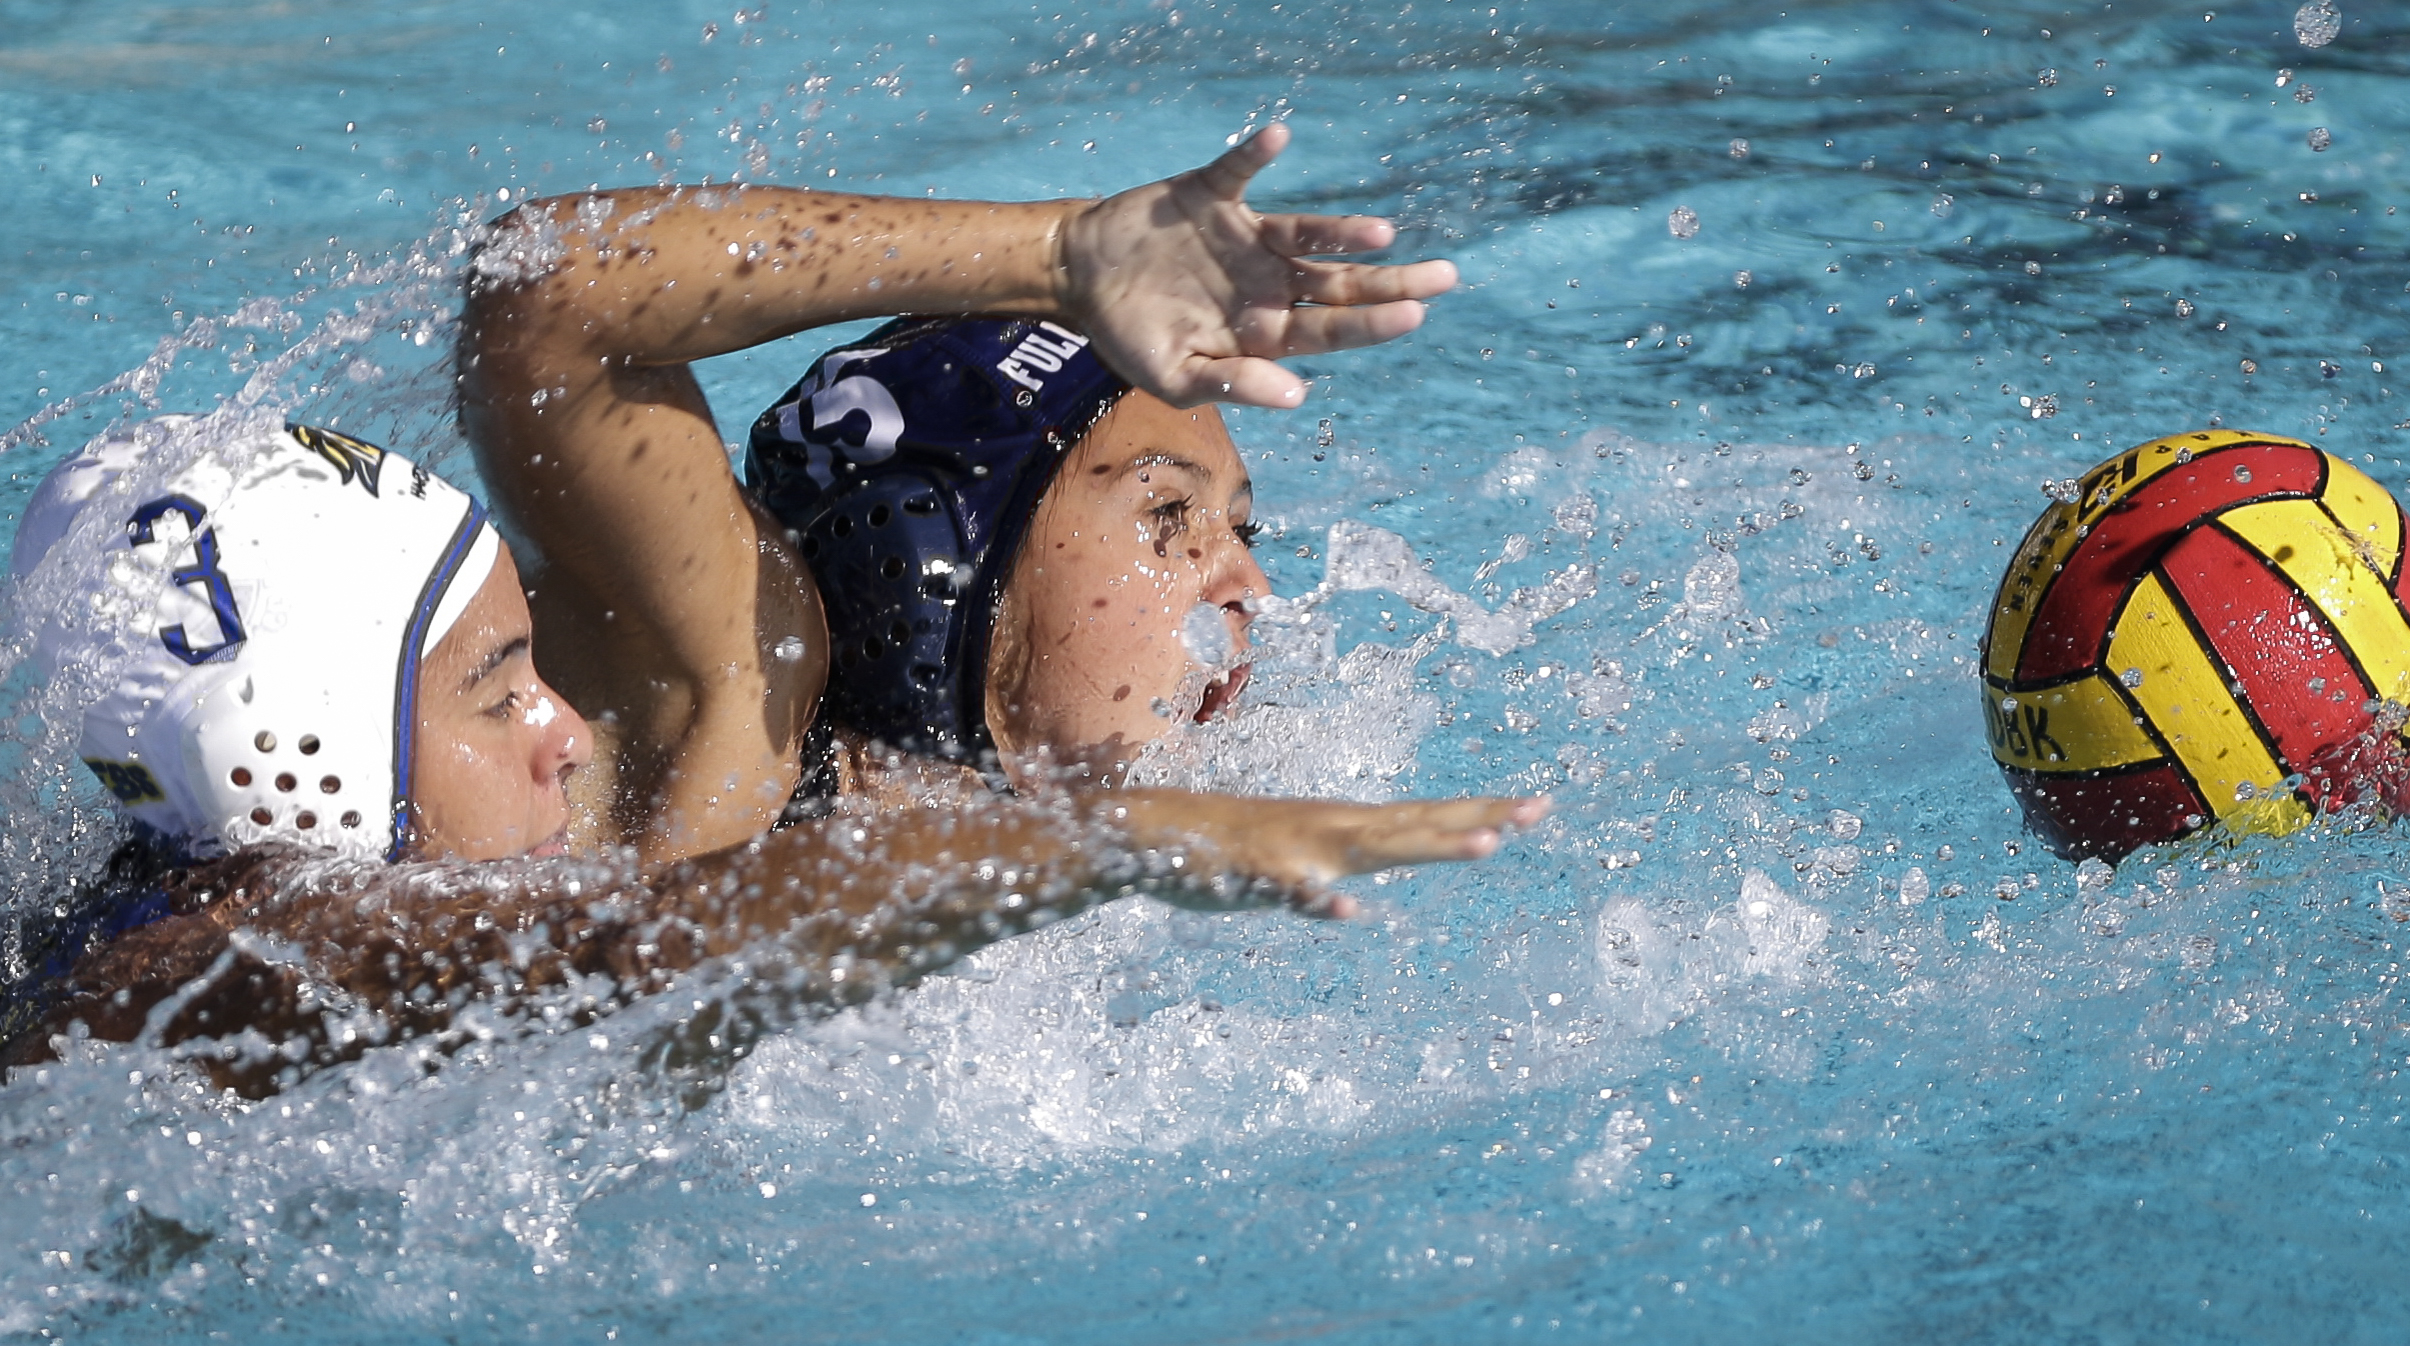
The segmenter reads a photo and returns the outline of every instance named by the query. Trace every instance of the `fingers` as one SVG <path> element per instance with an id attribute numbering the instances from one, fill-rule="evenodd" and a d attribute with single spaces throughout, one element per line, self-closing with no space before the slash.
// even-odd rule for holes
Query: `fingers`
<path id="1" fill-rule="evenodd" d="M 1441 801 L 1395 806 L 1401 822 L 1437 833 L 1465 832 L 1523 827 L 1544 817 L 1550 808 L 1550 801 L 1543 797 L 1525 799 L 1477 798 Z"/>
<path id="2" fill-rule="evenodd" d="M 1291 311 L 1279 329 L 1280 353 L 1285 356 L 1306 355 L 1378 344 L 1417 329 L 1425 317 L 1425 306 L 1417 301 L 1403 300 L 1394 303 L 1352 308 L 1305 307 Z"/>
<path id="3" fill-rule="evenodd" d="M 1379 217 L 1276 214 L 1261 216 L 1257 223 L 1263 245 L 1272 251 L 1291 257 L 1332 255 L 1376 250 L 1390 246 L 1396 239 L 1396 228 L 1387 220 Z"/>
<path id="4" fill-rule="evenodd" d="M 1453 263 L 1442 258 L 1403 265 L 1308 263 L 1299 266 L 1293 276 L 1292 291 L 1295 301 L 1332 306 L 1348 306 L 1389 302 L 1402 299 L 1428 299 L 1444 294 L 1458 283 L 1458 271 Z"/>
<path id="5" fill-rule="evenodd" d="M 1292 409 L 1304 401 L 1305 385 L 1301 379 L 1267 358 L 1234 357 L 1219 359 L 1200 359 L 1173 376 L 1159 395 L 1176 406 L 1189 407 L 1215 400 L 1274 409 Z"/>
<path id="6" fill-rule="evenodd" d="M 1199 179 L 1217 196 L 1233 202 L 1242 199 L 1247 185 L 1254 176 L 1273 161 L 1288 143 L 1289 133 L 1284 123 L 1273 122 L 1197 171 Z"/>
<path id="7" fill-rule="evenodd" d="M 1355 898 L 1340 891 L 1315 884 L 1306 884 L 1293 889 L 1289 901 L 1292 908 L 1301 914 L 1322 919 L 1349 919 L 1361 913 L 1361 905 Z"/>
<path id="8" fill-rule="evenodd" d="M 1389 806 L 1376 811 L 1377 817 L 1355 838 L 1346 859 L 1351 872 L 1366 872 L 1400 865 L 1487 858 L 1502 844 L 1506 829 L 1525 827 L 1545 816 L 1550 806 L 1545 798 L 1528 799 L 1475 799 Z"/>

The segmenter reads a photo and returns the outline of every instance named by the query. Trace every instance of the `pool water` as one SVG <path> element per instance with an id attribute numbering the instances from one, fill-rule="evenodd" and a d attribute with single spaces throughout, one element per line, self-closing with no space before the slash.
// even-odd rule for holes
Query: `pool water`
<path id="1" fill-rule="evenodd" d="M 104 1051 L 0 1087 L 0 1332 L 14 1337 L 1109 1342 L 1521 1340 L 2393 1341 L 2409 1315 L 2408 854 L 2387 827 L 2205 842 L 2079 871 L 2029 839 L 1985 750 L 1971 665 L 1988 596 L 2049 481 L 2141 440 L 2214 423 L 2310 438 L 2397 489 L 2410 485 L 2400 361 L 2410 358 L 2410 23 L 2391 7 L 2340 0 L 2332 43 L 2305 47 L 2290 4 L 1227 4 L 673 6 L 423 0 L 328 16 L 279 5 L 6 3 L 0 157 L 16 189 L 0 276 L 0 441 L 10 516 L 45 467 L 116 416 L 249 399 L 464 469 L 444 370 L 463 228 L 529 192 L 701 177 L 954 196 L 1100 193 L 1198 161 L 1272 116 L 1299 131 L 1259 203 L 1395 214 L 1402 255 L 1452 255 L 1468 283 L 1394 347 L 1298 362 L 1318 383 L 1303 412 L 1236 414 L 1282 591 L 1251 711 L 1160 755 L 1164 778 L 1366 797 L 1546 789 L 1559 811 L 1493 862 L 1361 881 L 1371 914 L 1345 926 L 1124 904 L 1001 946 L 884 1005 L 778 1034 L 713 1092 L 690 1097 L 634 1068 L 636 1043 L 732 970 L 572 1032 L 539 1015 L 430 1073 L 414 1048 L 385 1049 L 257 1106 L 218 1100 L 155 1054 Z M 113 838 L 11 648 L 1 864 L 13 916 L 52 902 Z M 720 360 L 703 375 L 732 434 L 832 335 Z"/>

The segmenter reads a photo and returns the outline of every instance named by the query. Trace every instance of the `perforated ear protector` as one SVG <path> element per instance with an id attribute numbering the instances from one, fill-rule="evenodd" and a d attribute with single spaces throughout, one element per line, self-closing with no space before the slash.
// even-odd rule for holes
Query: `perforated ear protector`
<path id="1" fill-rule="evenodd" d="M 35 657 L 91 688 L 78 752 L 134 819 L 204 854 L 273 839 L 326 847 L 365 858 L 396 859 L 407 844 L 420 659 L 458 619 L 498 559 L 500 542 L 477 501 L 401 456 L 327 429 L 176 416 L 145 423 L 100 439 L 46 477 L 24 515 L 14 560 L 26 594 L 60 596 L 36 621 Z"/>

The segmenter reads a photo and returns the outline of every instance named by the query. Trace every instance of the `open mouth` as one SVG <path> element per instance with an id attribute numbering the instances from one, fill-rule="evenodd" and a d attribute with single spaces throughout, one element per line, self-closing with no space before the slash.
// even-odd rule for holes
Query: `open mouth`
<path id="1" fill-rule="evenodd" d="M 1251 664 L 1240 664 L 1222 677 L 1211 682 L 1205 688 L 1200 706 L 1194 717 L 1194 722 L 1202 724 L 1219 717 L 1224 710 L 1236 702 L 1251 675 Z"/>

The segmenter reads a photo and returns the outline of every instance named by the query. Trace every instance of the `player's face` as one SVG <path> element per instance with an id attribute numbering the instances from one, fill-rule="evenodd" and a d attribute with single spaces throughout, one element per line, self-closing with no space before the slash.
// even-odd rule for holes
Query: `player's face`
<path id="1" fill-rule="evenodd" d="M 490 574 L 456 624 L 420 662 L 416 760 L 411 779 L 413 830 L 410 852 L 414 858 L 478 860 L 565 853 L 570 812 L 565 783 L 591 759 L 591 735 L 584 719 L 537 675 L 531 656 L 529 610 L 508 545 L 503 546 Z"/>
<path id="2" fill-rule="evenodd" d="M 1252 487 L 1217 409 L 1179 410 L 1141 391 L 1124 396 L 1069 456 L 1049 488 L 1007 583 L 990 655 L 986 712 L 1007 763 L 1023 771 L 1051 762 L 1117 777 L 1139 746 L 1165 733 L 1177 718 L 1211 719 L 1232 703 L 1246 683 L 1248 601 L 1268 596 L 1271 585 L 1250 551 Z M 1204 668 L 1182 638 L 1182 623 L 1199 603 L 1216 610 L 1236 667 Z"/>

